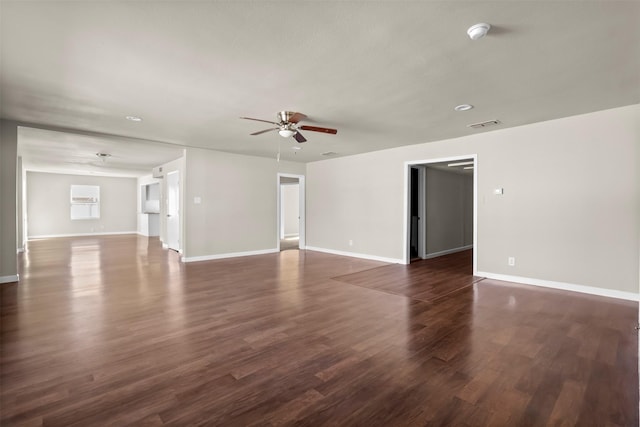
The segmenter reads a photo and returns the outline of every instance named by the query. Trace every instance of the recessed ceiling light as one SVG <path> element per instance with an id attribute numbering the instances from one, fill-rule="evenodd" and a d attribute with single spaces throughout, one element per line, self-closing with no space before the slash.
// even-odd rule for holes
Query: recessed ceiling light
<path id="1" fill-rule="evenodd" d="M 133 116 L 126 116 L 125 118 L 130 121 L 139 122 L 143 121 L 141 117 Z"/>
<path id="2" fill-rule="evenodd" d="M 302 150 L 302 147 L 298 146 L 292 146 L 291 149 L 294 150 Z"/>
<path id="3" fill-rule="evenodd" d="M 462 104 L 457 106 L 453 109 L 456 111 L 467 111 L 474 108 L 473 105 L 467 104 Z"/>
<path id="4" fill-rule="evenodd" d="M 106 163 L 106 161 L 110 156 L 111 158 L 111 154 L 99 152 L 95 155 L 104 163 Z"/>
<path id="5" fill-rule="evenodd" d="M 461 162 L 451 163 L 446 166 L 450 167 L 462 166 L 473 165 L 474 163 L 474 161 L 465 161 Z"/>

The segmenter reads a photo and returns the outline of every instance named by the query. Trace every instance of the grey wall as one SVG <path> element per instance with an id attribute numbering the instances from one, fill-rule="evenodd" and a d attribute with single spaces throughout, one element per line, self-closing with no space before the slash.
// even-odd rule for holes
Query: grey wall
<path id="1" fill-rule="evenodd" d="M 16 255 L 17 247 L 17 135 L 17 123 L 6 120 L 0 120 L 0 283 L 15 281 L 17 273 L 17 259 Z"/>
<path id="2" fill-rule="evenodd" d="M 478 271 L 637 293 L 639 264 L 639 178 L 640 104 L 524 126 L 475 134 L 465 137 L 322 161 L 307 164 L 307 245 L 402 260 L 404 255 L 404 222 L 405 162 L 441 159 L 456 156 L 477 155 L 478 195 Z M 495 196 L 492 190 L 498 187 L 504 187 L 504 196 Z M 506 264 L 509 256 L 517 257 L 513 268 Z M 349 248 L 348 239 L 353 239 L 353 246 Z"/>
<path id="3" fill-rule="evenodd" d="M 473 175 L 455 173 L 444 171 L 426 166 L 426 254 L 431 255 L 464 247 L 473 244 Z"/>
<path id="4" fill-rule="evenodd" d="M 27 226 L 29 237 L 90 234 L 95 233 L 126 233 L 137 232 L 137 178 L 123 178 L 27 172 Z M 70 220 L 70 185 L 100 185 L 100 218 L 92 220 Z"/>
<path id="5" fill-rule="evenodd" d="M 185 171 L 186 176 L 185 221 L 185 254 L 187 258 L 276 249 L 277 245 L 277 210 L 278 172 L 305 175 L 305 164 L 295 163 L 266 158 L 240 155 L 201 149 L 187 148 Z M 201 204 L 194 204 L 194 197 L 201 197 Z"/>

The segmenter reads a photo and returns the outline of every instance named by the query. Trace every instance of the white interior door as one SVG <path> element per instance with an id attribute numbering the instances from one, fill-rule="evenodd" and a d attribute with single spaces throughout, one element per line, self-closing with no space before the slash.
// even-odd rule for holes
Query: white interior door
<path id="1" fill-rule="evenodd" d="M 167 184 L 166 213 L 167 241 L 166 243 L 169 248 L 180 252 L 180 241 L 179 237 L 180 225 L 179 200 L 179 172 L 175 171 L 167 174 Z"/>

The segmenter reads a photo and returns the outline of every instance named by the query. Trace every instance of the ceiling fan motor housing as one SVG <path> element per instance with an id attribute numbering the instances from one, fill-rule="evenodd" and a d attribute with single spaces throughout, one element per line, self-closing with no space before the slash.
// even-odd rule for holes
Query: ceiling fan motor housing
<path id="1" fill-rule="evenodd" d="M 282 111 L 277 114 L 277 115 L 280 122 L 285 123 L 289 123 L 289 122 L 291 118 L 295 113 L 296 112 L 286 111 Z"/>

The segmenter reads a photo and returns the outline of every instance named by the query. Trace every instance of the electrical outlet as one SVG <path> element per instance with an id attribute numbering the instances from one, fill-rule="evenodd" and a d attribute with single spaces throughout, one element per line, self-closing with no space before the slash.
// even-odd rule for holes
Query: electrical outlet
<path id="1" fill-rule="evenodd" d="M 353 246 L 353 240 L 349 240 L 348 244 L 349 242 L 349 246 Z"/>
<path id="2" fill-rule="evenodd" d="M 511 266 L 515 266 L 515 257 L 508 257 L 508 265 Z"/>

